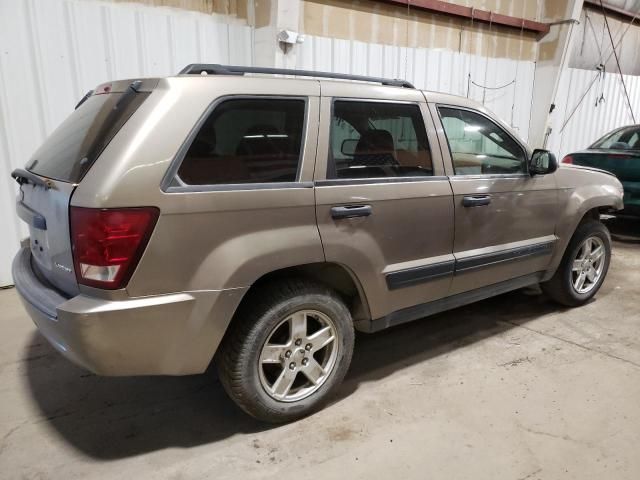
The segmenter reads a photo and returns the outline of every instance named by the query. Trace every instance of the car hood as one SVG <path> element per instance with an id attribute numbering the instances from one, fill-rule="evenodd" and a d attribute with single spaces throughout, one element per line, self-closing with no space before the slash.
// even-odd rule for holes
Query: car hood
<path id="1" fill-rule="evenodd" d="M 561 164 L 555 174 L 558 190 L 571 191 L 573 195 L 580 199 L 580 202 L 592 202 L 597 205 L 608 205 L 618 210 L 623 209 L 623 198 L 624 192 L 623 185 L 615 176 L 608 172 L 595 168 L 564 164 Z"/>
<path id="2" fill-rule="evenodd" d="M 559 188 L 575 188 L 592 184 L 610 188 L 615 191 L 619 191 L 621 196 L 623 189 L 622 184 L 615 175 L 610 172 L 597 168 L 577 165 L 573 164 L 561 164 L 557 171 L 557 180 Z"/>
<path id="3" fill-rule="evenodd" d="M 573 164 L 569 164 L 567 165 L 562 165 L 563 168 L 577 169 L 581 170 L 585 170 L 597 172 L 615 177 L 617 176 L 613 173 L 609 171 L 603 169 L 590 166 L 581 165 Z"/>

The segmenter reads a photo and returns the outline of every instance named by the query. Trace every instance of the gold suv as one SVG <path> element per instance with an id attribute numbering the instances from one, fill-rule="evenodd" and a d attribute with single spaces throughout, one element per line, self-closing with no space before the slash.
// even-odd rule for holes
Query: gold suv
<path id="1" fill-rule="evenodd" d="M 31 230 L 13 264 L 14 283 L 33 321 L 52 345 L 70 360 L 100 375 L 201 374 L 214 359 L 226 391 L 248 413 L 265 421 L 288 421 L 315 411 L 339 385 L 349 367 L 354 345 L 354 330 L 372 332 L 539 282 L 550 297 L 569 307 L 583 304 L 598 291 L 607 273 L 611 252 L 610 234 L 598 219 L 601 212 L 622 208 L 622 186 L 614 176 L 592 169 L 559 165 L 551 152 L 529 148 L 506 124 L 479 105 L 465 98 L 418 90 L 405 81 L 324 73 L 212 65 L 190 65 L 175 77 L 109 82 L 90 92 L 25 165 L 11 174 L 20 184 L 16 210 Z"/>

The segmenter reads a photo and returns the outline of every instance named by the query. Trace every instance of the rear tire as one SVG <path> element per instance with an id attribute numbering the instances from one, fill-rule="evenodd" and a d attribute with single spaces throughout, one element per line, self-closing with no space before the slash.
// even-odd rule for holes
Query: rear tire
<path id="1" fill-rule="evenodd" d="M 254 293 L 244 301 L 216 356 L 216 362 L 221 383 L 234 402 L 247 413 L 259 420 L 273 423 L 286 422 L 306 416 L 322 407 L 343 380 L 351 360 L 354 342 L 354 331 L 350 312 L 338 295 L 327 287 L 304 280 L 286 280 L 266 287 Z"/>
<path id="2" fill-rule="evenodd" d="M 607 274 L 611 257 L 611 241 L 608 229 L 601 223 L 597 221 L 589 221 L 580 225 L 576 230 L 567 248 L 560 264 L 554 276 L 548 281 L 541 284 L 541 288 L 547 295 L 560 304 L 571 307 L 583 305 L 593 297 L 600 288 Z"/>

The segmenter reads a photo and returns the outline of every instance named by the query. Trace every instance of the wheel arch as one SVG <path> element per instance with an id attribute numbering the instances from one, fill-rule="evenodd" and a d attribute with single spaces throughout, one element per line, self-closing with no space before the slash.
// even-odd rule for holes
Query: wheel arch
<path id="1" fill-rule="evenodd" d="M 581 225 L 589 221 L 594 221 L 601 222 L 600 216 L 617 210 L 617 206 L 608 201 L 604 200 L 590 205 L 585 205 L 585 208 L 579 214 L 572 217 L 572 221 L 565 223 L 563 228 L 559 229 L 556 234 L 558 237 L 557 246 L 551 260 L 549 268 L 542 279 L 543 282 L 550 279 L 555 273 L 560 264 L 568 246 L 576 231 Z"/>
<path id="2" fill-rule="evenodd" d="M 237 312 L 245 301 L 249 301 L 254 292 L 260 289 L 267 284 L 288 278 L 295 278 L 304 279 L 327 286 L 336 292 L 341 296 L 351 313 L 355 326 L 364 321 L 368 322 L 371 318 L 368 300 L 361 283 L 353 271 L 342 264 L 331 262 L 318 262 L 285 267 L 264 274 L 255 281 L 245 293 L 236 310 Z"/>

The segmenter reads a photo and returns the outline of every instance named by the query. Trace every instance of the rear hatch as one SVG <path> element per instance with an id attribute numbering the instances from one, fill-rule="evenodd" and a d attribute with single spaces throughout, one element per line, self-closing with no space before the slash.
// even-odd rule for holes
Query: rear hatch
<path id="1" fill-rule="evenodd" d="M 575 153 L 570 154 L 571 162 L 576 165 L 584 166 L 601 169 L 609 172 L 615 175 L 621 182 L 630 181 L 635 182 L 640 181 L 640 151 L 633 151 L 602 149 L 591 149 Z"/>
<path id="2" fill-rule="evenodd" d="M 42 279 L 71 297 L 78 293 L 78 284 L 75 275 L 69 224 L 69 207 L 71 198 L 75 189 L 105 148 L 158 83 L 157 79 L 120 81 L 104 84 L 83 98 L 72 114 L 50 135 L 29 161 L 25 169 L 17 169 L 11 174 L 20 184 L 20 191 L 17 200 L 17 213 L 28 225 L 30 233 L 30 246 L 34 271 Z"/>

